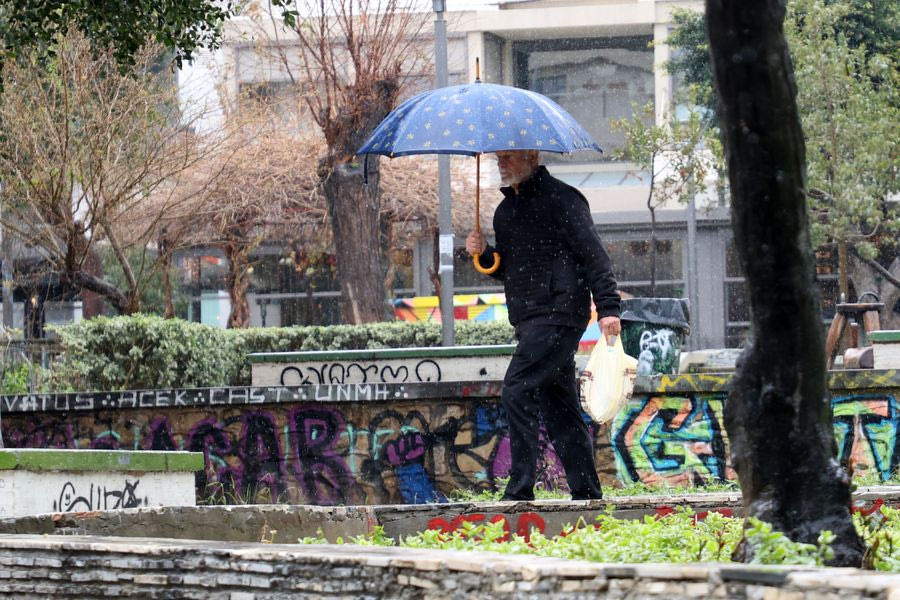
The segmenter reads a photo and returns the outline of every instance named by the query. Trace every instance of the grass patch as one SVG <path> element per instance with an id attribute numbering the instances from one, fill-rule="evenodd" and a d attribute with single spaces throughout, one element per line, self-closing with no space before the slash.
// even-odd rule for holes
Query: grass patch
<path id="1" fill-rule="evenodd" d="M 639 482 L 627 484 L 620 487 L 604 486 L 603 493 L 605 498 L 630 496 L 653 495 L 676 495 L 725 492 L 740 492 L 737 482 L 711 482 L 702 486 L 685 486 L 651 485 Z M 460 489 L 452 491 L 448 496 L 449 501 L 470 502 L 486 502 L 499 501 L 506 486 L 509 478 L 498 478 L 496 482 L 497 490 L 476 490 Z M 538 484 L 535 488 L 535 500 L 571 499 L 569 493 L 555 488 L 546 488 Z"/>

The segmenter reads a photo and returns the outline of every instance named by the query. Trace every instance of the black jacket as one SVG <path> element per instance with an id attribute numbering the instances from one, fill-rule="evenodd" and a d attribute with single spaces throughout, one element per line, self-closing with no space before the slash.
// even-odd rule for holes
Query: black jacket
<path id="1" fill-rule="evenodd" d="M 620 305 L 610 261 L 595 228 L 586 199 L 578 190 L 551 176 L 544 166 L 540 166 L 530 178 L 519 185 L 518 194 L 510 187 L 501 188 L 505 198 L 495 211 L 493 222 L 496 239 L 496 248 L 489 245 L 480 258 L 482 266 L 488 268 L 493 265 L 493 251 L 500 254 L 500 268 L 491 276 L 503 281 L 510 323 L 514 325 L 526 319 L 538 319 L 543 322 L 584 328 L 590 317 L 590 298 L 592 293 L 598 317 L 619 316 Z"/>

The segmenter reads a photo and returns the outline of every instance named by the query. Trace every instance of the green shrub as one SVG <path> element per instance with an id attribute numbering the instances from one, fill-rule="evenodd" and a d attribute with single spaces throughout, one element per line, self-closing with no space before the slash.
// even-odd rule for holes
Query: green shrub
<path id="1" fill-rule="evenodd" d="M 438 346 L 441 340 L 440 323 L 425 323 L 390 322 L 358 325 L 308 326 L 224 330 L 191 322 L 146 315 L 134 315 L 126 317 L 96 318 L 57 328 L 63 347 L 61 361 L 54 375 L 56 389 L 87 390 L 109 390 L 180 387 L 209 387 L 250 384 L 250 365 L 246 358 L 248 353 Z M 492 322 L 459 322 L 456 329 L 457 343 L 463 345 L 505 344 L 514 342 L 513 330 L 508 324 Z"/>
<path id="2" fill-rule="evenodd" d="M 32 378 L 34 383 L 34 392 L 44 392 L 48 391 L 50 372 L 39 365 L 21 362 L 14 364 L 7 364 L 0 376 L 0 393 L 7 395 L 26 394 L 30 393 Z"/>
<path id="3" fill-rule="evenodd" d="M 30 369 L 28 363 L 20 363 L 15 365 L 11 365 L 2 372 L 2 379 L 0 379 L 0 392 L 10 395 L 15 394 L 25 394 L 29 393 L 30 375 Z"/>
<path id="4" fill-rule="evenodd" d="M 54 377 L 58 387 L 76 390 L 109 390 L 180 387 L 211 387 L 228 385 L 239 366 L 225 332 L 212 327 L 180 320 L 144 315 L 133 315 L 126 317 L 101 317 L 82 321 L 57 328 L 64 349 Z"/>

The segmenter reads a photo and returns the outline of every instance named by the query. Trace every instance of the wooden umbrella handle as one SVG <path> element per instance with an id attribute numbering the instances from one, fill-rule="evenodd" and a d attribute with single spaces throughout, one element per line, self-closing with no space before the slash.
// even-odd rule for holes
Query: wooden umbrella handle
<path id="1" fill-rule="evenodd" d="M 480 154 L 476 154 L 476 184 L 475 231 L 481 233 L 480 222 Z M 486 268 L 481 265 L 479 259 L 480 253 L 473 253 L 473 265 L 477 272 L 487 275 L 493 274 L 499 269 L 500 263 L 500 257 L 498 253 L 494 251 L 493 256 L 493 263 L 490 268 Z"/>

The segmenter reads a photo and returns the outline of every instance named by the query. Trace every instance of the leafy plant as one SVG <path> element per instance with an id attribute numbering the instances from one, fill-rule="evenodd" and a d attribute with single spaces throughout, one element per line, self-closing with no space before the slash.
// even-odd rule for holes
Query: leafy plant
<path id="1" fill-rule="evenodd" d="M 41 392 L 46 391 L 50 375 L 50 371 L 39 366 L 26 362 L 22 362 L 12 365 L 7 365 L 0 375 L 0 393 L 9 395 L 18 394 L 27 394 L 33 391 L 37 391 Z M 31 388 L 32 379 L 34 382 L 34 389 Z"/>
<path id="2" fill-rule="evenodd" d="M 834 534 L 826 530 L 822 531 L 818 538 L 818 545 L 795 542 L 791 540 L 781 532 L 773 531 L 772 526 L 754 517 L 748 519 L 749 526 L 746 532 L 747 543 L 751 546 L 753 558 L 750 563 L 759 564 L 796 564 L 821 566 L 829 559 L 833 557 L 833 552 L 830 546 L 835 538 Z"/>
<path id="3" fill-rule="evenodd" d="M 429 530 L 395 540 L 386 536 L 382 528 L 376 528 L 367 536 L 357 536 L 346 541 L 339 537 L 337 543 L 437 549 L 489 551 L 507 554 L 528 554 L 608 563 L 663 562 L 728 562 L 739 542 L 744 538 L 754 551 L 754 562 L 758 564 L 784 564 L 821 565 L 832 556 L 831 544 L 835 538 L 828 530 L 821 533 L 816 545 L 793 542 L 782 533 L 773 531 L 770 525 L 753 518 L 748 520 L 746 530 L 744 520 L 712 512 L 700 521 L 690 508 L 684 508 L 662 517 L 646 516 L 640 519 L 620 519 L 613 516 L 611 506 L 607 512 L 598 516 L 592 527 L 583 521 L 565 526 L 561 534 L 548 537 L 534 530 L 527 537 L 516 534 L 508 534 L 502 521 L 483 523 L 464 522 L 454 531 Z M 320 529 L 317 536 L 303 538 L 297 541 L 305 544 L 328 543 Z M 897 565 L 895 557 L 882 553 L 877 560 L 880 565 Z"/>
<path id="4" fill-rule="evenodd" d="M 649 173 L 647 184 L 649 188 L 646 203 L 651 219 L 650 242 L 650 296 L 654 295 L 656 280 L 656 210 L 666 204 L 672 202 L 688 203 L 695 195 L 701 195 L 707 190 L 707 175 L 711 168 L 720 174 L 724 171 L 719 140 L 699 110 L 691 108 L 684 120 L 668 116 L 663 124 L 655 124 L 654 107 L 651 102 L 641 107 L 633 103 L 631 117 L 611 121 L 612 128 L 622 132 L 625 137 L 625 145 L 614 153 L 616 158 L 636 163 L 641 173 Z"/>

